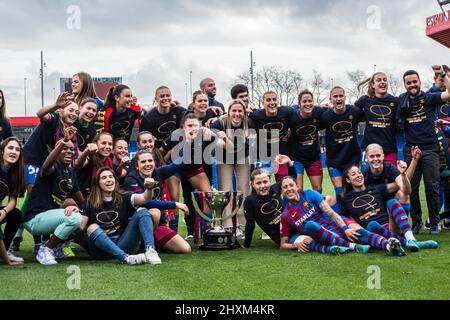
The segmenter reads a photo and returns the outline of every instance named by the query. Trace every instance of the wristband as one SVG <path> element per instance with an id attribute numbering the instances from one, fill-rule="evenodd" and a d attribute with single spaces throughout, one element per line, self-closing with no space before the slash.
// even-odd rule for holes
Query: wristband
<path id="1" fill-rule="evenodd" d="M 345 225 L 341 228 L 343 232 L 344 232 L 350 228 L 346 225 Z"/>

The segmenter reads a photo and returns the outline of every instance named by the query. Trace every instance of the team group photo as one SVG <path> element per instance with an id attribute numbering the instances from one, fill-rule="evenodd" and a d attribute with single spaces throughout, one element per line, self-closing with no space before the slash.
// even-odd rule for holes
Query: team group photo
<path id="1" fill-rule="evenodd" d="M 382 1 L 339 1 L 327 4 L 259 1 L 249 4 L 192 1 L 185 2 L 113 3 L 101 13 L 102 3 L 90 4 L 84 1 L 52 3 L 0 4 L 2 21 L 11 31 L 1 52 L 0 73 L 0 270 L 2 286 L 0 299 L 69 299 L 170 300 L 449 299 L 448 272 L 450 245 L 450 2 L 437 0 L 403 6 Z M 393 25 L 394 14 L 406 16 Z M 16 21 L 34 15 L 36 21 Z"/>

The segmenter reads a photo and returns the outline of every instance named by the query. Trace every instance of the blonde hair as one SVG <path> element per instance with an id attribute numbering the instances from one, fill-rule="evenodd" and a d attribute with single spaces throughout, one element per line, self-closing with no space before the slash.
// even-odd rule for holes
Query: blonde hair
<path id="1" fill-rule="evenodd" d="M 228 113 L 220 118 L 222 125 L 226 130 L 227 135 L 229 138 L 233 136 L 233 132 L 231 119 L 230 112 L 231 108 L 235 105 L 240 105 L 243 109 L 244 113 L 244 117 L 242 120 L 243 124 L 243 128 L 245 137 L 248 137 L 249 125 L 248 117 L 246 113 L 246 107 L 243 101 L 239 99 L 235 99 L 230 102 L 230 103 L 228 107 Z"/>

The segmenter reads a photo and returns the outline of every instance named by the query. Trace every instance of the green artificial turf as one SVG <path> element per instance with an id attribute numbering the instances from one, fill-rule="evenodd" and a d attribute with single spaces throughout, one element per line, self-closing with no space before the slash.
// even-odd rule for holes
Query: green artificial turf
<path id="1" fill-rule="evenodd" d="M 231 300 L 236 299 L 438 299 L 450 299 L 450 231 L 444 231 L 438 236 L 431 237 L 423 231 L 418 240 L 433 238 L 439 242 L 441 248 L 434 250 L 422 250 L 417 253 L 410 253 L 405 257 L 390 257 L 379 251 L 364 255 L 354 253 L 343 256 L 332 256 L 320 254 L 299 254 L 294 251 L 280 251 L 271 240 L 260 240 L 261 231 L 258 227 L 255 234 L 252 248 L 217 252 L 201 251 L 194 247 L 193 252 L 187 255 L 161 253 L 162 264 L 157 266 L 145 265 L 136 266 L 122 265 L 115 261 L 93 261 L 77 246 L 75 250 L 77 257 L 62 261 L 56 266 L 43 266 L 36 262 L 32 254 L 33 240 L 27 232 L 18 255 L 25 257 L 25 267 L 14 267 L 0 266 L 0 299 L 190 299 L 198 300 L 211 299 Z M 380 289 L 369 289 L 367 284 L 370 276 L 368 269 L 371 265 L 381 268 Z M 80 267 L 80 289 L 69 290 L 66 282 L 72 283 L 68 269 L 72 265 Z M 333 195 L 331 184 L 326 175 L 324 182 L 325 193 Z M 185 236 L 184 224 L 180 222 L 180 235 Z M 422 191 L 422 206 L 426 207 Z"/>

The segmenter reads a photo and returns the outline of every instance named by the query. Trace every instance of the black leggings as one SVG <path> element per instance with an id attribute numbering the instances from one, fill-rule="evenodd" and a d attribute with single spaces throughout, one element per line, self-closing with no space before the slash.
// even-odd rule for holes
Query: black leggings
<path id="1" fill-rule="evenodd" d="M 22 216 L 21 212 L 19 209 L 15 208 L 13 210 L 6 215 L 5 219 L 0 222 L 0 224 L 4 224 L 6 223 L 4 230 L 4 244 L 7 250 L 8 250 L 13 239 L 15 235 L 21 224 Z"/>

